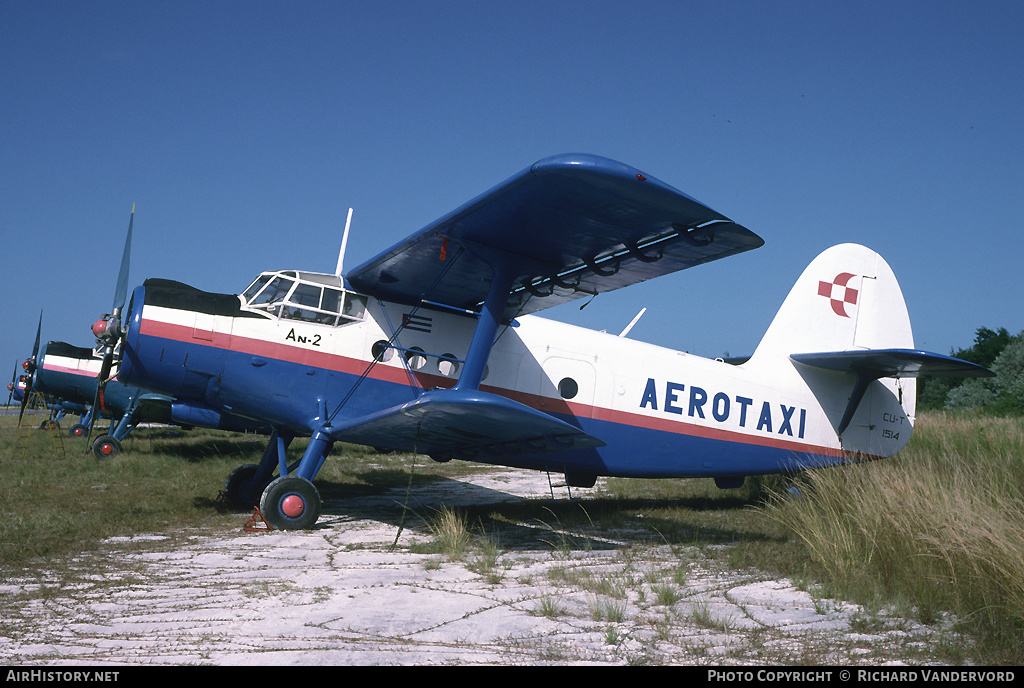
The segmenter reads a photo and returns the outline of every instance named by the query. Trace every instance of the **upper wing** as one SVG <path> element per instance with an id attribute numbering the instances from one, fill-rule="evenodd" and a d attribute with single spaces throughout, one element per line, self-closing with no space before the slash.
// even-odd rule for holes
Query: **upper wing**
<path id="1" fill-rule="evenodd" d="M 763 239 L 685 194 L 633 168 L 605 158 L 583 155 L 563 155 L 542 160 L 346 274 L 353 288 L 378 297 L 410 304 L 424 300 L 474 311 L 485 298 L 496 260 L 518 273 L 505 316 L 509 318 L 639 282 L 762 246 Z"/>

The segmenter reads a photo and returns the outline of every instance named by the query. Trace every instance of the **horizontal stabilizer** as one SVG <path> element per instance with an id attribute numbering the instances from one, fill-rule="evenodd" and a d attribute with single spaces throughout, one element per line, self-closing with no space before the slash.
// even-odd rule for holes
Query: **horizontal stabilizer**
<path id="1" fill-rule="evenodd" d="M 870 376 L 874 379 L 885 377 L 909 378 L 930 377 L 951 377 L 956 378 L 991 377 L 995 374 L 983 367 L 960 359 L 924 351 L 905 349 L 870 349 L 861 350 L 792 354 L 790 359 L 803 364 L 832 370 L 853 372 Z"/>
<path id="2" fill-rule="evenodd" d="M 453 458 L 479 459 L 591 448 L 606 444 L 574 426 L 504 397 L 475 390 L 446 389 L 429 391 L 414 401 L 387 410 L 335 424 L 329 433 L 336 440 L 381 447 L 383 438 L 387 438 L 386 448 L 427 454 L 438 460 Z"/>
<path id="3" fill-rule="evenodd" d="M 908 349 L 865 349 L 859 350 L 791 354 L 790 358 L 799 363 L 819 368 L 843 372 L 853 372 L 856 376 L 855 386 L 848 400 L 846 409 L 836 432 L 841 436 L 849 425 L 870 384 L 874 381 L 885 377 L 908 378 L 933 377 L 951 377 L 962 378 L 995 376 L 988 369 L 972 363 L 940 354 Z"/>

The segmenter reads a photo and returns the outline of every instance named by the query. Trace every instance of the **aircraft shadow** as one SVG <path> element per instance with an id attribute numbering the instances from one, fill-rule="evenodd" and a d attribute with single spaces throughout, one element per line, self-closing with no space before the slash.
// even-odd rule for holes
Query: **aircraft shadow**
<path id="1" fill-rule="evenodd" d="M 338 528 L 350 521 L 373 521 L 391 526 L 429 534 L 428 521 L 444 508 L 463 511 L 472 533 L 494 540 L 503 550 L 549 551 L 553 548 L 615 550 L 631 546 L 660 544 L 679 545 L 705 545 L 777 539 L 769 533 L 755 532 L 741 525 L 707 525 L 707 513 L 747 509 L 750 505 L 744 500 L 726 495 L 719 498 L 639 498 L 587 497 L 568 499 L 563 489 L 562 498 L 538 495 L 522 496 L 465 480 L 432 475 L 400 475 L 398 471 L 366 471 L 360 476 L 367 484 L 353 485 L 317 481 L 324 507 L 317 528 Z M 658 512 L 673 512 L 673 516 L 659 517 Z"/>

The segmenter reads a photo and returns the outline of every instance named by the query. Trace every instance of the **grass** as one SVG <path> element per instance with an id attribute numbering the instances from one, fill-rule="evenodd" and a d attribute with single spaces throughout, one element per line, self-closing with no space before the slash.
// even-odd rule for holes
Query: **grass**
<path id="1" fill-rule="evenodd" d="M 669 612 L 686 589 L 687 553 L 694 550 L 734 568 L 754 567 L 805 582 L 827 596 L 858 601 L 870 609 L 893 608 L 928 623 L 951 611 L 979 642 L 976 648 L 950 647 L 948 656 L 986 664 L 1019 662 L 1024 618 L 1024 421 L 923 414 L 909 447 L 895 459 L 803 474 L 798 480 L 802 497 L 793 499 L 780 478 L 752 479 L 740 490 L 719 491 L 710 480 L 609 480 L 582 499 L 482 505 L 410 515 L 410 524 L 432 539 L 426 548 L 498 584 L 508 572 L 502 559 L 518 548 L 546 549 L 566 564 L 558 570 L 564 582 L 593 595 L 591 618 L 613 625 L 637 602 Z M 160 428 L 136 430 L 119 456 L 101 461 L 84 452 L 84 442 L 65 438 L 65 456 L 55 455 L 48 434 L 36 430 L 26 452 L 16 451 L 17 417 L 0 416 L 0 566 L 7 568 L 50 568 L 109 537 L 190 530 L 239 530 L 239 515 L 218 510 L 216 499 L 227 475 L 238 465 L 260 460 L 264 440 L 203 429 L 182 433 Z M 339 444 L 316 480 L 319 491 L 330 500 L 447 480 L 487 467 L 455 461 L 443 465 L 408 455 L 381 456 L 367 448 Z M 573 552 L 613 548 L 621 558 L 637 557 L 627 575 L 609 576 L 573 568 Z M 677 561 L 652 563 L 642 557 L 646 545 L 670 545 Z M 538 615 L 557 615 L 564 610 L 558 596 L 539 601 Z"/>
<path id="2" fill-rule="evenodd" d="M 801 477 L 800 498 L 780 494 L 764 512 L 798 538 L 831 594 L 865 603 L 891 605 L 927 624 L 935 621 L 943 611 L 954 613 L 963 629 L 977 637 L 989 661 L 1017 661 L 1024 636 L 1024 420 L 977 417 L 939 413 L 920 416 L 911 443 L 899 456 L 885 461 L 807 473 Z"/>
<path id="3" fill-rule="evenodd" d="M 4 483 L 0 495 L 0 565 L 23 566 L 55 561 L 92 547 L 105 538 L 155 532 L 168 533 L 185 529 L 238 529 L 238 515 L 218 508 L 218 496 L 228 474 L 240 464 L 259 462 L 267 438 L 200 429 L 185 432 L 161 427 L 136 429 L 125 441 L 121 455 L 100 460 L 85 451 L 85 440 L 63 437 L 64 453 L 56 452 L 48 431 L 27 429 L 32 425 L 38 427 L 41 416 L 26 416 L 23 435 L 28 435 L 28 446 L 18 442 L 19 432 L 16 416 L 0 416 L 0 474 Z M 333 453 L 345 461 L 327 461 L 317 480 L 318 488 L 342 495 L 433 480 L 427 470 L 410 471 L 412 456 L 387 457 L 389 465 L 381 467 L 376 451 L 353 445 L 337 445 Z M 301 452 L 304 442 L 295 441 L 289 451 Z"/>

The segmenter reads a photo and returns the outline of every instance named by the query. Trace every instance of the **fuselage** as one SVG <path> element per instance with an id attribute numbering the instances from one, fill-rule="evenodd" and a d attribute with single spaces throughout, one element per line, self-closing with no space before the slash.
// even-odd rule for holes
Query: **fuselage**
<path id="1" fill-rule="evenodd" d="M 89 348 L 79 347 L 64 342 L 52 341 L 41 347 L 39 355 L 39 365 L 35 372 L 34 387 L 39 391 L 74 405 L 81 413 L 96 400 L 97 379 L 102 365 L 102 357 Z M 112 414 L 119 415 L 127 408 L 133 391 L 115 382 L 108 385 L 104 395 L 103 408 L 108 417 Z"/>
<path id="2" fill-rule="evenodd" d="M 412 400 L 430 389 L 452 387 L 458 379 L 477 322 L 473 314 L 383 301 L 346 290 L 341 277 L 294 272 L 266 274 L 242 295 L 212 294 L 167 280 L 151 280 L 134 291 L 118 380 L 190 402 L 263 421 L 294 435 L 307 435 L 333 420 L 359 418 Z M 637 477 L 730 477 L 792 470 L 848 460 L 850 444 L 835 435 L 836 411 L 817 397 L 798 366 L 785 360 L 777 374 L 756 362 L 735 365 L 534 316 L 525 316 L 499 328 L 480 387 L 571 423 L 607 444 L 594 449 L 511 456 L 478 457 L 483 462 L 586 474 Z M 910 434 L 909 419 L 887 389 L 878 389 L 857 426 L 870 436 L 858 444 L 859 455 L 890 456 L 904 445 Z M 274 274 L 323 289 L 317 302 L 291 303 L 282 295 L 275 301 L 262 291 Z M 405 450 L 381 436 L 374 446 Z"/>

